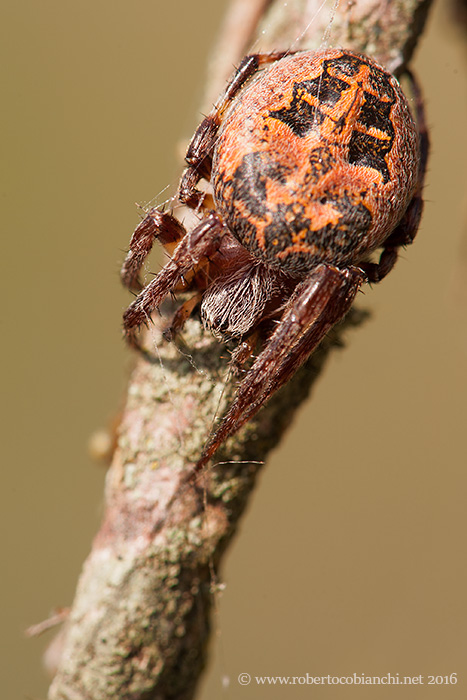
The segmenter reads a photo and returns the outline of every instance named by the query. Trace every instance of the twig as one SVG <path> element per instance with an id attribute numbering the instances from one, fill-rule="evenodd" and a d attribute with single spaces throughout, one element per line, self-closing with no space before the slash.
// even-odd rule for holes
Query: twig
<path id="1" fill-rule="evenodd" d="M 307 364 L 238 435 L 228 441 L 218 456 L 223 463 L 207 474 L 205 504 L 200 503 L 193 489 L 186 489 L 173 501 L 182 478 L 198 458 L 212 426 L 213 416 L 223 413 L 234 391 L 235 379 L 228 372 L 229 351 L 192 319 L 186 326 L 183 350 L 163 341 L 159 327 L 151 328 L 151 338 L 160 359 L 152 363 L 138 357 L 128 388 L 128 399 L 120 427 L 118 447 L 107 476 L 105 517 L 82 572 L 71 613 L 64 627 L 61 661 L 49 695 L 49 699 L 191 699 L 204 664 L 212 599 L 211 582 L 253 487 L 261 463 L 279 440 L 301 402 L 306 398 L 331 348 L 341 344 L 342 327 L 360 322 L 362 316 L 355 311 L 320 347 Z M 341 3 L 334 16 L 328 42 L 369 53 L 398 73 L 407 62 L 422 28 L 430 0 L 357 0 Z M 302 0 L 258 2 L 266 12 L 260 23 L 246 22 L 246 35 L 235 38 L 235 51 L 228 53 L 229 62 L 241 58 L 235 55 L 250 44 L 256 50 L 319 48 L 330 24 L 334 1 Z M 226 66 L 220 61 L 209 82 L 217 86 L 225 77 Z"/>

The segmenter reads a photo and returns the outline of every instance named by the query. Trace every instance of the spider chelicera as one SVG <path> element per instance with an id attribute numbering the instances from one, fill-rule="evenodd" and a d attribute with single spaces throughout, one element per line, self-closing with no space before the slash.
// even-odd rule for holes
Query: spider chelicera
<path id="1" fill-rule="evenodd" d="M 206 327 L 222 338 L 239 340 L 232 362 L 241 367 L 257 347 L 262 348 L 240 383 L 231 405 L 208 441 L 194 470 L 202 468 L 226 438 L 238 430 L 300 367 L 331 327 L 347 313 L 362 283 L 380 281 L 394 266 L 400 247 L 412 243 L 420 222 L 428 145 L 422 101 L 416 81 L 407 71 L 415 100 L 416 124 L 397 80 L 369 57 L 339 48 L 316 52 L 259 54 L 244 58 L 222 97 L 194 134 L 186 155 L 187 167 L 180 181 L 177 200 L 196 212 L 199 221 L 189 231 L 169 212 L 151 209 L 134 232 L 121 274 L 124 285 L 140 293 L 124 314 L 124 333 L 131 346 L 140 347 L 138 331 L 169 294 L 180 290 L 194 292 L 177 310 L 165 333 L 172 338 L 197 306 Z M 170 260 L 147 286 L 142 286 L 138 275 L 155 239 L 174 252 Z M 371 253 L 380 250 L 378 261 L 371 260 Z"/>

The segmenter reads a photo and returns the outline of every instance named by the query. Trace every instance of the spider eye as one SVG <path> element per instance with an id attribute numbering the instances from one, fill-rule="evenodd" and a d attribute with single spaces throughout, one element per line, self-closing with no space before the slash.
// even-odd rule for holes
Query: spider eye
<path id="1" fill-rule="evenodd" d="M 320 198 L 320 203 L 322 204 L 326 204 L 328 200 L 329 199 L 325 196 L 324 196 Z"/>

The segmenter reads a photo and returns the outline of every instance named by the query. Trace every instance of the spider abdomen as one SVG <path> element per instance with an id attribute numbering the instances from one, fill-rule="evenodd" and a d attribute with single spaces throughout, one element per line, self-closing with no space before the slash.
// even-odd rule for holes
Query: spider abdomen
<path id="1" fill-rule="evenodd" d="M 395 78 L 367 57 L 347 51 L 333 49 L 294 55 L 279 60 L 248 83 L 225 117 L 218 134 L 213 158 L 212 179 L 217 210 L 232 233 L 250 252 L 271 266 L 302 278 L 321 262 L 339 266 L 358 263 L 367 253 L 381 245 L 403 216 L 417 186 L 420 156 L 418 133 L 405 98 Z"/>

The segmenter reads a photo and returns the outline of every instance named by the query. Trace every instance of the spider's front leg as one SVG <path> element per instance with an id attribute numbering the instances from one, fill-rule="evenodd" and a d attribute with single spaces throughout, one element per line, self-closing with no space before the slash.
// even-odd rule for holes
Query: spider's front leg
<path id="1" fill-rule="evenodd" d="M 276 329 L 240 385 L 230 408 L 217 429 L 209 440 L 191 476 L 192 479 L 203 467 L 223 442 L 249 420 L 271 396 L 274 392 L 286 383 L 306 360 L 331 328 L 348 312 L 358 290 L 367 277 L 360 269 L 353 267 L 342 270 L 329 265 L 321 264 L 305 280 L 298 284 L 288 303 Z"/>
<path id="2" fill-rule="evenodd" d="M 129 249 L 120 273 L 123 285 L 130 290 L 138 291 L 143 288 L 139 275 L 145 260 L 152 248 L 153 244 L 156 239 L 164 246 L 177 243 L 186 233 L 184 226 L 170 214 L 154 208 L 149 211 L 136 228 L 130 241 Z"/>
<path id="3" fill-rule="evenodd" d="M 123 317 L 124 335 L 129 344 L 135 347 L 140 348 L 137 332 L 141 325 L 148 325 L 151 313 L 160 306 L 162 302 L 183 280 L 186 275 L 219 249 L 222 236 L 224 232 L 224 226 L 216 214 L 212 213 L 191 231 L 184 236 L 178 245 L 173 256 L 159 273 L 142 291 L 125 312 Z"/>

